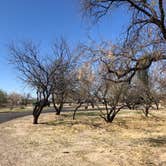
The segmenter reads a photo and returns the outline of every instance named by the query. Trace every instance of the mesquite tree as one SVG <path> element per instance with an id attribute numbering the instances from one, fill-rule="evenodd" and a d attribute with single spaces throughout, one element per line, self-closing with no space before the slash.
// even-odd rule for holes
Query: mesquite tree
<path id="1" fill-rule="evenodd" d="M 150 79 L 153 89 L 157 94 L 157 98 L 162 101 L 163 104 L 166 103 L 165 100 L 166 102 L 166 61 L 162 61 L 164 62 L 158 62 L 152 69 L 150 73 Z"/>
<path id="2" fill-rule="evenodd" d="M 130 82 L 138 70 L 143 70 L 149 68 L 153 62 L 160 61 L 166 59 L 166 49 L 165 51 L 166 43 L 166 19 L 165 15 L 166 11 L 166 5 L 165 0 L 81 0 L 81 6 L 84 13 L 93 18 L 97 21 L 102 17 L 114 11 L 113 8 L 118 8 L 122 7 L 126 9 L 130 15 L 128 28 L 126 30 L 126 37 L 124 41 L 120 44 L 118 43 L 115 48 L 111 50 L 112 56 L 106 61 L 103 60 L 104 64 L 106 65 L 108 70 L 108 74 L 114 74 L 115 76 L 113 81 L 125 81 Z M 100 47 L 96 47 L 98 48 L 93 49 L 93 53 L 102 55 L 100 56 L 104 56 L 109 53 L 104 49 L 97 49 Z M 109 64 L 118 64 L 116 68 L 112 68 L 112 65 Z"/>
<path id="3" fill-rule="evenodd" d="M 126 107 L 126 104 L 124 98 L 125 94 L 127 90 L 127 84 L 125 83 L 115 83 L 104 79 L 103 78 L 99 84 L 98 83 L 98 88 L 96 88 L 95 97 L 96 97 L 98 102 L 100 103 L 104 106 L 104 110 L 100 110 L 100 114 L 101 118 L 103 118 L 106 122 L 111 123 L 112 123 L 117 114 L 124 108 Z"/>
<path id="4" fill-rule="evenodd" d="M 13 109 L 15 105 L 16 106 L 21 105 L 22 104 L 23 96 L 17 93 L 14 92 L 9 94 L 7 100 L 8 98 L 8 103 L 11 109 Z"/>
<path id="5" fill-rule="evenodd" d="M 66 42 L 62 38 L 61 42 L 59 42 L 55 43 L 53 49 L 55 58 L 54 60 L 53 67 L 55 64 L 56 70 L 53 77 L 52 77 L 51 81 L 54 87 L 52 93 L 52 101 L 57 115 L 59 115 L 63 108 L 65 102 L 67 102 L 68 98 L 69 95 L 74 87 L 73 87 L 75 84 L 75 76 L 76 72 L 75 71 L 77 67 L 77 61 L 79 58 L 79 57 L 74 55 L 74 53 L 72 53 Z"/>
<path id="6" fill-rule="evenodd" d="M 15 66 L 20 73 L 20 77 L 25 83 L 31 87 L 36 90 L 37 96 L 37 101 L 33 110 L 33 116 L 34 118 L 33 123 L 36 124 L 38 123 L 38 119 L 44 107 L 49 105 L 49 99 L 51 95 L 55 90 L 54 82 L 52 82 L 53 78 L 55 78 L 56 72 L 60 64 L 55 62 L 57 60 L 55 59 L 46 57 L 44 58 L 41 56 L 38 48 L 34 43 L 30 42 L 25 42 L 20 45 L 15 46 L 17 45 L 12 44 L 9 48 L 11 56 L 11 61 Z"/>
<path id="7" fill-rule="evenodd" d="M 88 62 L 86 62 L 78 69 L 75 76 L 76 76 L 75 86 L 74 86 L 71 94 L 71 98 L 76 105 L 76 106 L 74 110 L 73 117 L 74 120 L 77 111 L 83 104 L 85 105 L 85 109 L 87 110 L 89 105 L 91 105 L 93 109 L 95 104 L 95 99 L 93 95 L 94 81 L 94 76 L 92 71 L 91 64 Z"/>
<path id="8" fill-rule="evenodd" d="M 150 81 L 150 74 L 148 70 L 140 70 L 134 78 L 130 85 L 129 84 L 127 92 L 125 96 L 125 101 L 129 109 L 135 109 L 137 108 L 142 109 L 145 116 L 148 117 L 149 112 L 150 108 L 153 108 L 153 105 L 156 105 L 157 110 L 159 106 L 159 99 L 157 95 L 157 92 L 153 89 L 154 85 L 155 84 Z"/>

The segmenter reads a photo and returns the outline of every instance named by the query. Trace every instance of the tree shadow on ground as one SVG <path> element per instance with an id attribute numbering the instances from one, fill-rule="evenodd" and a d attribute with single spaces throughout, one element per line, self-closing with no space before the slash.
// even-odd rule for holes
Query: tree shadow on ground
<path id="1" fill-rule="evenodd" d="M 67 110 L 65 113 L 64 111 L 61 115 L 57 117 L 57 119 L 52 121 L 40 123 L 41 124 L 57 126 L 61 125 L 66 126 L 72 126 L 78 124 L 83 125 L 87 125 L 91 127 L 99 128 L 103 128 L 105 127 L 104 124 L 109 124 L 111 127 L 111 124 L 113 124 L 126 129 L 130 128 L 130 124 L 128 124 L 128 122 L 130 119 L 130 117 L 125 118 L 123 117 L 119 117 L 115 119 L 113 123 L 108 123 L 103 120 L 99 115 L 100 113 L 97 111 L 78 111 L 78 114 L 77 112 L 75 120 L 72 119 L 72 113 L 67 113 Z M 83 118 L 87 117 L 86 118 L 86 119 Z"/>
<path id="2" fill-rule="evenodd" d="M 102 128 L 102 123 L 97 121 L 96 120 L 96 119 L 100 119 L 99 113 L 98 110 L 86 110 L 82 111 L 84 110 L 79 110 L 76 115 L 75 120 L 73 120 L 73 112 L 69 111 L 62 112 L 62 114 L 61 115 L 57 117 L 57 119 L 52 121 L 40 123 L 40 124 L 56 126 L 61 126 L 59 125 L 67 126 L 80 125 L 84 125 L 88 126 L 92 128 Z M 86 118 L 86 119 L 83 118 L 87 117 Z"/>
<path id="3" fill-rule="evenodd" d="M 146 144 L 150 146 L 151 147 L 166 147 L 166 135 L 162 136 L 159 136 L 155 138 L 153 137 L 146 138 L 142 139 L 137 139 L 139 140 L 134 141 L 134 143 L 139 144 Z"/>
<path id="4" fill-rule="evenodd" d="M 149 144 L 151 145 L 149 146 L 158 147 L 166 146 L 166 135 L 163 136 L 159 136 L 156 138 L 152 138 L 152 137 L 145 139 L 145 143 L 146 142 Z"/>
<path id="5" fill-rule="evenodd" d="M 44 122 L 39 124 L 42 124 L 50 126 L 62 126 L 71 127 L 75 125 L 84 125 L 93 129 L 101 128 L 102 129 L 103 128 L 101 124 L 97 123 L 93 123 L 83 122 L 79 122 L 75 121 L 71 122 L 71 121 L 68 122 L 64 121 L 66 122 L 61 121 L 57 122 Z"/>

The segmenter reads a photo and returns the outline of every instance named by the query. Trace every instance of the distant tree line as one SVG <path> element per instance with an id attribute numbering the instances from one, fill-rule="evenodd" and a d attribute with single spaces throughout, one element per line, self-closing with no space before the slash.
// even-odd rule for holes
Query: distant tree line
<path id="1" fill-rule="evenodd" d="M 5 92 L 4 90 L 0 90 L 0 108 L 7 107 L 11 109 L 15 108 L 13 107 L 23 106 L 21 107 L 26 106 L 33 103 L 34 101 L 34 100 L 31 96 L 30 94 L 25 94 L 23 95 L 15 92 L 9 93 Z"/>

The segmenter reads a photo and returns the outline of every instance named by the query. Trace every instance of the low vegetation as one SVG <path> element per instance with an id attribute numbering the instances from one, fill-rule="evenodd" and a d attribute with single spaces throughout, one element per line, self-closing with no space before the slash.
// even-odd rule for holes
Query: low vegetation
<path id="1" fill-rule="evenodd" d="M 59 116 L 54 113 L 42 114 L 40 117 L 40 122 L 38 126 L 34 126 L 31 122 L 31 116 L 29 116 L 4 123 L 0 125 L 0 146 L 1 144 L 0 153 L 1 153 L 0 157 L 1 165 L 23 166 L 30 165 L 36 166 L 40 165 L 42 166 L 46 165 L 65 166 L 91 166 L 95 165 L 98 166 L 102 165 L 106 166 L 115 165 L 119 166 L 124 165 L 128 166 L 133 165 L 137 166 L 158 165 L 164 166 L 166 163 L 166 130 L 165 126 L 166 110 L 161 108 L 159 111 L 151 110 L 150 114 L 148 119 L 143 116 L 141 111 L 135 110 L 134 111 L 128 110 L 122 110 L 112 125 L 102 120 L 99 116 L 100 112 L 92 111 L 78 111 L 76 120 L 72 121 L 72 112 L 67 113 L 63 113 Z"/>

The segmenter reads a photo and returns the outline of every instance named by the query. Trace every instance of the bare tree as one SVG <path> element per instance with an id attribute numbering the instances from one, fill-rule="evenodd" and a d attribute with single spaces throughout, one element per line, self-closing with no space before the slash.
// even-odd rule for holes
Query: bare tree
<path id="1" fill-rule="evenodd" d="M 92 17 L 97 21 L 108 13 L 113 12 L 113 8 L 123 7 L 127 9 L 130 13 L 131 17 L 130 18 L 130 23 L 126 32 L 126 39 L 121 46 L 116 47 L 116 49 L 112 50 L 112 58 L 103 61 L 106 65 L 108 69 L 108 73 L 114 74 L 116 79 L 120 81 L 131 81 L 131 80 L 138 70 L 143 70 L 149 68 L 152 64 L 154 62 L 166 59 L 166 52 L 165 48 L 166 44 L 166 21 L 165 17 L 166 7 L 164 0 L 147 0 L 149 1 L 141 0 L 85 0 L 81 0 L 81 5 L 84 13 L 85 13 Z M 95 49 L 93 53 L 97 51 L 102 55 L 108 54 L 108 52 L 102 49 L 102 50 Z M 110 63 L 119 64 L 117 68 L 113 70 L 114 69 L 110 67 Z"/>
<path id="2" fill-rule="evenodd" d="M 41 57 L 39 50 L 36 45 L 31 42 L 25 42 L 20 46 L 10 45 L 10 52 L 12 56 L 11 61 L 16 67 L 21 74 L 20 78 L 31 87 L 36 90 L 37 96 L 37 101 L 34 108 L 33 113 L 34 119 L 33 124 L 37 124 L 40 114 L 44 107 L 50 105 L 49 99 L 51 99 L 53 103 L 57 115 L 59 115 L 62 109 L 64 104 L 67 100 L 69 95 L 74 87 L 75 83 L 75 76 L 76 72 L 75 70 L 77 66 L 77 61 L 79 58 L 79 56 L 75 55 L 70 51 L 69 47 L 64 39 L 59 39 L 53 46 L 53 53 L 49 56 Z"/>
<path id="3" fill-rule="evenodd" d="M 38 119 L 41 112 L 45 106 L 49 105 L 49 98 L 54 88 L 50 81 L 52 78 L 56 70 L 56 67 L 52 68 L 52 65 L 49 64 L 53 62 L 51 61 L 43 60 L 41 57 L 40 53 L 36 45 L 31 42 L 25 42 L 18 46 L 13 45 L 15 44 L 10 45 L 9 50 L 10 50 L 11 58 L 11 62 L 15 65 L 17 69 L 20 73 L 20 77 L 25 83 L 31 87 L 36 90 L 37 96 L 37 101 L 33 110 L 33 116 L 34 118 L 33 123 L 36 124 L 38 123 Z"/>
<path id="4" fill-rule="evenodd" d="M 164 61 L 160 62 L 158 62 L 154 65 L 152 69 L 151 68 L 150 77 L 151 84 L 153 91 L 157 94 L 155 95 L 158 100 L 164 103 L 166 98 L 165 95 L 166 97 L 166 70 L 165 65 L 166 67 L 166 62 Z"/>
<path id="5" fill-rule="evenodd" d="M 77 60 L 79 59 L 78 56 L 74 55 L 69 48 L 69 47 L 64 39 L 63 39 L 59 42 L 55 43 L 53 48 L 55 59 L 53 65 L 55 65 L 56 69 L 56 71 L 54 74 L 54 75 L 51 80 L 54 87 L 52 93 L 52 101 L 57 114 L 58 116 L 63 108 L 64 103 L 67 102 L 69 94 L 71 93 L 71 90 L 75 87 L 73 87 L 75 83 L 75 70 L 77 66 Z"/>
<path id="6" fill-rule="evenodd" d="M 8 95 L 8 102 L 10 106 L 11 110 L 12 109 L 16 106 L 21 105 L 23 97 L 19 94 L 14 92 Z"/>
<path id="7" fill-rule="evenodd" d="M 85 110 L 87 110 L 89 105 L 91 105 L 93 109 L 95 104 L 95 99 L 93 94 L 94 82 L 94 75 L 92 71 L 91 64 L 89 62 L 86 62 L 77 70 L 76 74 L 76 78 L 75 87 L 74 87 L 72 92 L 71 95 L 72 100 L 75 101 L 76 106 L 73 113 L 73 119 L 75 119 L 75 116 L 78 109 L 84 104 L 85 106 Z"/>
<path id="8" fill-rule="evenodd" d="M 100 88 L 96 89 L 96 93 L 95 95 L 98 100 L 98 102 L 102 103 L 104 106 L 104 111 L 102 110 L 100 110 L 100 115 L 105 121 L 110 123 L 113 122 L 113 121 L 116 116 L 122 109 L 126 107 L 126 103 L 124 101 L 124 96 L 126 89 L 126 84 L 122 83 L 115 83 L 105 80 L 104 80 L 100 83 L 103 83 L 98 87 Z"/>
<path id="9" fill-rule="evenodd" d="M 96 103 L 98 104 L 96 104 L 100 111 L 100 116 L 107 122 L 112 123 L 117 114 L 124 108 L 126 107 L 126 104 L 124 99 L 126 92 L 128 88 L 128 84 L 126 83 L 117 83 L 104 79 L 103 79 L 105 74 L 107 74 L 106 66 L 101 63 L 98 67 L 98 70 L 96 70 L 95 75 L 95 79 L 93 89 L 93 95 L 95 98 L 97 102 Z M 100 108 L 101 104 L 103 106 Z M 104 105 L 104 109 L 103 107 Z"/>
<path id="10" fill-rule="evenodd" d="M 151 107 L 152 109 L 154 104 L 155 104 L 158 110 L 159 100 L 157 93 L 156 93 L 153 88 L 154 84 L 155 83 L 151 84 L 149 72 L 148 70 L 139 70 L 131 83 L 128 88 L 127 92 L 125 96 L 125 101 L 128 107 L 128 108 L 132 109 L 141 108 L 145 116 L 148 117 L 149 111 Z"/>
<path id="11" fill-rule="evenodd" d="M 156 37 L 159 35 L 160 38 L 166 40 L 166 24 L 165 26 L 166 21 L 165 17 L 166 7 L 164 0 L 81 0 L 81 5 L 84 13 L 89 14 L 87 15 L 91 16 L 97 20 L 104 16 L 108 13 L 113 11 L 112 10 L 113 8 L 117 8 L 121 6 L 125 8 L 131 13 L 131 20 L 130 24 L 128 28 L 127 34 L 130 35 L 130 31 L 132 36 L 134 35 L 138 36 L 141 32 L 141 30 L 150 25 L 152 29 L 157 31 L 159 33 Z M 157 27 L 155 28 L 157 29 L 153 29 L 153 26 Z"/>

